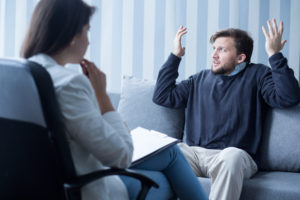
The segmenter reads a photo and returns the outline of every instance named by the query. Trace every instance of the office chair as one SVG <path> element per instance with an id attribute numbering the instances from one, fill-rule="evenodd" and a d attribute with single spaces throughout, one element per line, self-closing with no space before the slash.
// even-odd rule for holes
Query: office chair
<path id="1" fill-rule="evenodd" d="M 0 59 L 0 86 L 1 90 L 0 95 L 0 199 L 61 199 L 80 200 L 82 187 L 100 178 L 111 175 L 123 175 L 132 177 L 141 181 L 142 188 L 137 199 L 145 199 L 148 192 L 151 187 L 159 187 L 156 183 L 147 177 L 130 170 L 112 168 L 104 170 L 97 171 L 80 176 L 76 175 L 75 169 L 66 137 L 61 113 L 56 98 L 52 81 L 49 74 L 44 68 L 37 64 L 26 60 L 6 59 Z"/>

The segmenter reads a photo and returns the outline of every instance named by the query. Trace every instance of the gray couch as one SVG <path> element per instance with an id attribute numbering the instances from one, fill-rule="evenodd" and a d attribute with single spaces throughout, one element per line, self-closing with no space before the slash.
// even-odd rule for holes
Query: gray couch
<path id="1" fill-rule="evenodd" d="M 242 200 L 300 200 L 300 104 L 292 108 L 286 109 L 274 109 L 269 111 L 265 126 L 264 133 L 259 151 L 258 167 L 261 170 L 250 179 L 244 181 L 241 197 Z M 154 86 L 154 81 L 141 80 L 130 77 L 124 77 L 123 81 L 121 94 L 110 93 L 113 104 L 118 110 L 123 118 L 131 129 L 139 126 L 167 133 L 171 136 L 184 140 L 184 110 L 177 110 L 165 108 L 154 104 L 151 100 Z M 210 178 L 198 178 L 208 195 L 209 194 L 211 183 Z"/>

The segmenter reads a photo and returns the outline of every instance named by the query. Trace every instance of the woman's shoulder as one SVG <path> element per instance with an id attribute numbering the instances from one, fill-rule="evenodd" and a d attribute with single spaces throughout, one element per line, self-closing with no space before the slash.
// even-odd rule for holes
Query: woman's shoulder
<path id="1" fill-rule="evenodd" d="M 78 93 L 83 92 L 91 94 L 93 91 L 91 84 L 88 78 L 84 75 L 80 73 L 73 72 L 66 69 L 62 69 L 64 70 L 59 70 L 59 73 L 53 72 L 52 74 L 54 85 L 54 86 L 58 92 L 62 90 L 71 91 Z"/>
<path id="2" fill-rule="evenodd" d="M 39 64 L 46 69 L 52 79 L 55 89 L 60 89 L 66 87 L 72 87 L 78 89 L 82 88 L 82 89 L 86 88 L 89 89 L 91 88 L 90 83 L 88 79 L 85 75 L 82 74 L 80 65 L 78 64 L 68 64 L 64 66 L 59 65 L 59 64 L 49 56 L 45 54 L 38 54 L 34 56 L 29 58 L 29 60 L 35 62 Z"/>

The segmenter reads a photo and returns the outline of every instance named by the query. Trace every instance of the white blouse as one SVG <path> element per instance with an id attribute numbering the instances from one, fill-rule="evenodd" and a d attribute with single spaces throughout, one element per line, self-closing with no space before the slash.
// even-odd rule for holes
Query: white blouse
<path id="1" fill-rule="evenodd" d="M 132 141 L 130 135 L 119 114 L 115 111 L 108 112 L 102 115 L 100 111 L 94 91 L 90 82 L 87 77 L 80 72 L 80 66 L 77 64 L 77 71 L 70 67 L 57 64 L 56 61 L 49 56 L 44 54 L 38 54 L 28 59 L 35 62 L 45 67 L 53 80 L 56 93 L 64 119 L 68 133 L 67 134 L 68 139 L 77 174 L 79 175 L 106 168 L 105 166 L 123 168 L 128 168 L 132 160 L 133 150 Z M 82 188 L 82 196 L 84 200 L 105 199 L 128 199 L 127 191 L 125 186 L 118 176 L 112 176 L 100 179 Z"/>

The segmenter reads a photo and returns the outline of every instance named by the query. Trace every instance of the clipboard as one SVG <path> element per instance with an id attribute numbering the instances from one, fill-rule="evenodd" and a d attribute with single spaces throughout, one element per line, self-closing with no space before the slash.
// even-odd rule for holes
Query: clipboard
<path id="1" fill-rule="evenodd" d="M 146 129 L 141 127 L 136 127 L 138 128 L 133 129 L 130 133 L 132 137 L 134 149 L 133 154 L 132 162 L 131 166 L 133 166 L 141 162 L 169 147 L 178 143 L 181 141 L 177 139 L 169 136 L 163 133 L 157 131 L 151 130 Z"/>

